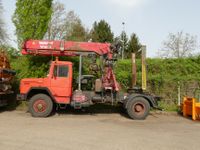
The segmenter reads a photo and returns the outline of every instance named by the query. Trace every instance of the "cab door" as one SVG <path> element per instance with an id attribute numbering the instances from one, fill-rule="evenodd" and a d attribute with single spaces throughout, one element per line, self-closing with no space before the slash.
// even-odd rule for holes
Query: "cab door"
<path id="1" fill-rule="evenodd" d="M 51 81 L 51 89 L 54 97 L 57 102 L 57 103 L 66 104 L 70 103 L 70 99 L 72 94 L 72 67 L 69 63 L 68 65 L 55 65 L 53 71 L 53 75 Z"/>

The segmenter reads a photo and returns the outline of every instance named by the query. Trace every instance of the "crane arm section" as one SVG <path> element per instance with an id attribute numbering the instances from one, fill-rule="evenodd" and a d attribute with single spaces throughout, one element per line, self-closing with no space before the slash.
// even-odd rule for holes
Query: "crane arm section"
<path id="1" fill-rule="evenodd" d="M 108 55 L 110 59 L 112 56 L 110 46 L 112 46 L 108 43 L 100 43 L 86 42 L 82 42 L 64 41 L 58 41 L 40 40 L 28 40 L 23 44 L 22 53 L 24 55 L 30 55 L 49 56 L 76 56 L 81 54 L 79 53 L 94 53 L 100 56 L 104 55 Z"/>

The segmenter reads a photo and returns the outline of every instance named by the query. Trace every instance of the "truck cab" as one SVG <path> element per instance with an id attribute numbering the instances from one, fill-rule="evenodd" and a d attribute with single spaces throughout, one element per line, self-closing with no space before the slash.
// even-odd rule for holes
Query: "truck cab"
<path id="1" fill-rule="evenodd" d="M 20 95 L 18 95 L 18 99 L 22 99 L 27 100 L 25 99 L 30 99 L 38 93 L 47 95 L 48 96 L 53 100 L 53 102 L 61 104 L 69 104 L 72 96 L 72 80 L 73 75 L 72 62 L 65 61 L 61 61 L 55 60 L 57 61 L 52 61 L 50 66 L 49 73 L 46 78 L 26 78 L 21 80 L 20 85 Z M 41 100 L 43 99 L 39 97 L 37 101 L 36 99 L 33 105 L 35 104 L 35 110 L 37 110 L 37 106 L 44 107 L 46 106 L 45 102 Z"/>

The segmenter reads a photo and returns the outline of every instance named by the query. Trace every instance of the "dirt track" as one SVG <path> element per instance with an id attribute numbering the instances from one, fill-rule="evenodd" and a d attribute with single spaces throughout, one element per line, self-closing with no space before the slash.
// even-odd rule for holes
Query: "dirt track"
<path id="1" fill-rule="evenodd" d="M 2 111 L 0 114 L 0 150 L 73 150 L 138 150 L 152 150 L 150 149 L 159 150 L 165 149 L 168 150 L 176 149 L 185 150 L 197 150 L 200 146 L 200 122 L 194 122 L 179 116 L 151 115 L 144 121 L 135 121 L 127 119 L 127 118 L 116 113 L 110 114 L 103 114 L 93 115 L 83 114 L 85 115 L 77 114 L 63 114 L 59 115 L 57 114 L 51 117 L 44 119 L 32 118 L 28 113 L 21 111 Z"/>

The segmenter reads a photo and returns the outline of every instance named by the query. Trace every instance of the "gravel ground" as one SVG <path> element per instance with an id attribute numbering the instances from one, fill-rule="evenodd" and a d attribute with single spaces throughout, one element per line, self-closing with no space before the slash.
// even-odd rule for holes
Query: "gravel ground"
<path id="1" fill-rule="evenodd" d="M 159 115 L 161 114 L 150 115 L 145 121 L 137 121 L 131 120 L 117 113 L 101 114 L 82 114 L 64 113 L 56 114 L 48 118 L 32 118 L 29 113 L 22 111 L 0 111 L 0 150 L 74 150 L 146 150 L 194 150 L 200 149 L 200 122 L 195 122 L 177 115 Z"/>

